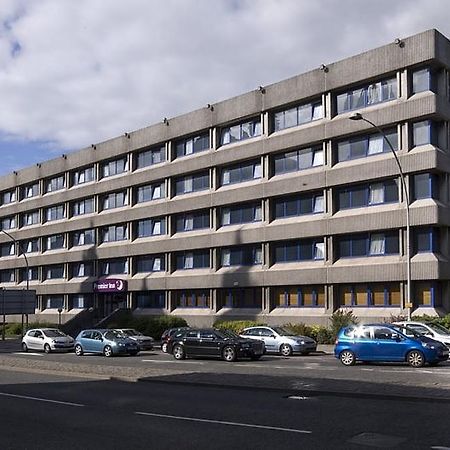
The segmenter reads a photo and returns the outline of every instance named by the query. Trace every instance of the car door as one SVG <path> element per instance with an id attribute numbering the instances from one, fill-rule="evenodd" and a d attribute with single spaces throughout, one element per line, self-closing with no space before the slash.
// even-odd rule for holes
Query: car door
<path id="1" fill-rule="evenodd" d="M 200 337 L 199 348 L 202 355 L 209 356 L 220 356 L 220 341 L 215 333 L 211 330 L 204 330 L 200 332 L 199 339 Z"/>
<path id="2" fill-rule="evenodd" d="M 368 326 L 359 326 L 351 331 L 351 339 L 350 343 L 351 349 L 355 354 L 357 358 L 363 361 L 371 361 L 374 357 L 373 352 L 374 340 L 373 335 L 373 331 L 372 327 Z"/>
<path id="3" fill-rule="evenodd" d="M 85 352 L 92 352 L 93 350 L 92 340 L 91 335 L 92 337 L 92 331 L 86 331 L 80 336 L 79 341 L 82 347 Z"/>
<path id="4" fill-rule="evenodd" d="M 38 340 L 35 335 L 36 334 L 36 330 L 32 330 L 27 334 L 26 339 L 27 348 L 35 350 L 38 348 Z"/>
<path id="5" fill-rule="evenodd" d="M 279 347 L 278 342 L 279 344 L 279 338 L 277 334 L 272 329 L 264 327 L 262 327 L 258 329 L 259 339 L 263 340 L 265 344 L 266 350 L 270 352 L 278 352 Z"/>
<path id="6" fill-rule="evenodd" d="M 405 343 L 397 332 L 391 328 L 380 326 L 376 326 L 374 329 L 374 337 L 376 344 L 374 348 L 376 359 L 382 361 L 400 361 L 404 359 L 405 349 Z"/>
<path id="7" fill-rule="evenodd" d="M 199 346 L 199 338 L 198 336 L 199 334 L 197 330 L 191 330 L 187 331 L 183 339 L 185 350 L 188 355 L 202 355 L 201 350 Z"/>
<path id="8" fill-rule="evenodd" d="M 37 350 L 43 350 L 44 348 L 44 335 L 41 330 L 36 330 L 34 334 L 33 343 L 33 348 Z"/>
<path id="9" fill-rule="evenodd" d="M 103 337 L 101 333 L 97 331 L 93 331 L 91 337 L 91 341 L 92 351 L 98 353 L 102 353 L 104 345 L 103 341 Z"/>

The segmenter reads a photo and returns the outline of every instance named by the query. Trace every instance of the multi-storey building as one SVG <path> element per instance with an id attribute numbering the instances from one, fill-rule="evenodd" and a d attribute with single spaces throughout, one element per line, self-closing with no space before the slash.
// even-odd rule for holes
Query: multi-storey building
<path id="1" fill-rule="evenodd" d="M 405 199 L 393 154 L 380 133 L 366 122 L 348 120 L 356 110 L 380 127 L 394 147 L 405 174 L 410 198 L 412 295 L 413 312 L 433 314 L 450 310 L 450 189 L 449 184 L 450 162 L 450 42 L 435 30 L 431 30 L 230 99 L 60 157 L 0 178 L 0 225 L 19 242 L 29 261 L 28 270 L 17 246 L 5 234 L 0 234 L 0 279 L 2 288 L 25 288 L 27 279 L 38 295 L 38 314 L 53 314 L 62 307 L 64 319 L 86 307 L 97 308 L 103 316 L 118 306 L 127 306 L 142 314 L 168 314 L 184 316 L 192 323 L 209 323 L 218 318 L 258 318 L 271 323 L 298 321 L 323 323 L 336 308 L 351 307 L 358 316 L 372 320 L 405 313 L 406 259 Z M 127 280 L 116 289 L 94 289 L 94 283 L 107 278 Z"/>

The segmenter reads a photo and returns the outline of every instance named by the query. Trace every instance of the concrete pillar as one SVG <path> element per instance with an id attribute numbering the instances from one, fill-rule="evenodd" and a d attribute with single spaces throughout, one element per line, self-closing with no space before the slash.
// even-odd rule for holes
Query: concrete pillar
<path id="1" fill-rule="evenodd" d="M 262 135 L 266 137 L 269 135 L 270 131 L 270 119 L 269 114 L 268 112 L 264 112 L 262 113 L 261 114 L 261 119 L 262 131 Z"/>
<path id="2" fill-rule="evenodd" d="M 175 308 L 174 301 L 174 296 L 172 291 L 171 290 L 167 290 L 166 293 L 167 308 L 168 312 L 172 312 Z"/>

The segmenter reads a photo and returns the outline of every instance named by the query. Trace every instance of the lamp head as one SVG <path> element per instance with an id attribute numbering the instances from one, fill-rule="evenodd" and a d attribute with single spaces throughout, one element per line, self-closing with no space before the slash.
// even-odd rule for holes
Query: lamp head
<path id="1" fill-rule="evenodd" d="M 354 113 L 349 116 L 350 121 L 351 120 L 356 120 L 354 121 L 363 120 L 363 117 L 361 113 L 357 112 Z"/>

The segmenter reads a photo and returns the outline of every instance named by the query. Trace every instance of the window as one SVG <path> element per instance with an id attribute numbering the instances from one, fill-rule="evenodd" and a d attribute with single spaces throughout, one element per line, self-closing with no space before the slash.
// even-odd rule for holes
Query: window
<path id="1" fill-rule="evenodd" d="M 238 309 L 245 308 L 251 308 L 262 309 L 262 289 L 258 287 L 255 288 L 240 288 L 218 289 L 217 294 L 219 308 L 234 308 Z"/>
<path id="2" fill-rule="evenodd" d="M 177 215 L 175 218 L 176 232 L 180 232 L 197 230 L 210 228 L 210 215 L 209 210 L 205 210 L 201 211 L 197 211 L 192 213 L 188 213 Z"/>
<path id="3" fill-rule="evenodd" d="M 261 160 L 256 160 L 258 161 L 247 162 L 232 166 L 228 168 L 223 168 L 221 175 L 221 185 L 225 185 L 239 183 L 255 179 L 260 179 L 262 176 Z"/>
<path id="4" fill-rule="evenodd" d="M 390 231 L 388 232 L 366 233 L 349 236 L 345 236 L 338 238 L 338 250 L 340 258 L 351 257 L 374 256 L 380 255 L 399 254 L 399 238 L 398 231 Z"/>
<path id="5" fill-rule="evenodd" d="M 136 292 L 136 308 L 154 308 L 163 309 L 165 306 L 165 295 L 164 291 L 146 291 L 142 292 Z"/>
<path id="6" fill-rule="evenodd" d="M 340 285 L 338 293 L 340 306 L 351 307 L 391 307 L 389 306 L 399 307 L 401 302 L 400 287 L 400 283 L 373 283 L 369 284 Z"/>
<path id="7" fill-rule="evenodd" d="M 44 267 L 43 270 L 43 274 L 44 280 L 57 279 L 65 278 L 64 277 L 64 265 L 62 264 L 55 264 L 57 265 L 52 265 Z"/>
<path id="8" fill-rule="evenodd" d="M 414 241 L 415 253 L 435 253 L 439 252 L 439 229 L 431 227 L 426 227 L 424 228 L 418 228 L 414 230 Z"/>
<path id="9" fill-rule="evenodd" d="M 38 280 L 38 268 L 36 267 L 30 267 L 28 268 L 21 268 L 19 271 L 20 282 L 25 281 L 34 281 Z"/>
<path id="10" fill-rule="evenodd" d="M 425 91 L 432 90 L 431 81 L 432 83 L 432 78 L 431 73 L 429 68 L 422 68 L 424 69 L 415 70 L 412 74 L 412 94 L 414 94 Z"/>
<path id="11" fill-rule="evenodd" d="M 45 246 L 45 250 L 53 250 L 60 249 L 64 248 L 64 235 L 62 234 L 57 234 L 55 235 L 49 236 L 45 238 L 44 237 Z"/>
<path id="12" fill-rule="evenodd" d="M 128 262 L 126 258 L 120 258 L 114 259 L 109 260 L 99 261 L 100 274 L 103 275 L 128 274 Z"/>
<path id="13" fill-rule="evenodd" d="M 300 125 L 315 120 L 323 118 L 323 110 L 321 101 L 298 106 L 282 111 L 278 112 L 274 114 L 274 132 Z"/>
<path id="14" fill-rule="evenodd" d="M 0 256 L 3 257 L 15 255 L 15 246 L 13 242 L 2 244 L 0 246 Z"/>
<path id="15" fill-rule="evenodd" d="M 45 192 L 48 193 L 64 189 L 65 187 L 65 179 L 64 175 L 61 175 L 56 177 L 49 179 L 45 181 Z"/>
<path id="16" fill-rule="evenodd" d="M 289 197 L 284 197 L 274 200 L 274 209 L 275 219 L 305 215 L 305 214 L 320 213 L 324 212 L 324 198 L 323 194 L 310 194 L 306 195 L 302 195 Z"/>
<path id="17" fill-rule="evenodd" d="M 15 216 L 8 216 L 10 217 L 5 217 L 1 219 L 1 223 L 0 223 L 2 231 L 3 230 L 8 230 L 16 228 L 16 220 Z"/>
<path id="18" fill-rule="evenodd" d="M 339 141 L 337 144 L 337 162 L 347 161 L 352 159 L 361 158 L 377 154 L 391 151 L 389 146 L 383 136 L 376 134 L 368 136 Z M 397 130 L 392 129 L 385 132 L 386 137 L 397 152 L 398 149 L 398 137 Z"/>
<path id="19" fill-rule="evenodd" d="M 74 202 L 72 206 L 72 212 L 73 216 L 85 215 L 86 214 L 93 213 L 94 211 L 94 199 L 95 198 L 91 197 L 78 201 Z"/>
<path id="20" fill-rule="evenodd" d="M 102 178 L 105 178 L 111 176 L 117 175 L 125 172 L 128 170 L 128 166 L 127 157 L 125 157 L 107 162 L 101 164 L 101 174 Z"/>
<path id="21" fill-rule="evenodd" d="M 176 269 L 179 270 L 197 269 L 202 268 L 210 268 L 210 254 L 209 250 L 193 250 L 195 251 L 183 252 L 176 254 Z"/>
<path id="22" fill-rule="evenodd" d="M 82 309 L 91 307 L 93 304 L 93 300 L 91 295 L 85 294 L 74 294 L 69 296 L 69 304 L 72 310 L 73 309 Z"/>
<path id="23" fill-rule="evenodd" d="M 103 243 L 121 241 L 128 239 L 127 234 L 127 224 L 121 224 L 119 225 L 112 225 L 101 228 L 101 242 Z"/>
<path id="24" fill-rule="evenodd" d="M 250 121 L 223 128 L 221 131 L 221 145 L 224 145 L 255 137 L 261 135 L 261 119 L 257 118 Z"/>
<path id="25" fill-rule="evenodd" d="M 276 307 L 325 307 L 325 291 L 324 286 L 312 286 L 298 286 L 276 287 L 273 290 L 272 304 Z"/>
<path id="26" fill-rule="evenodd" d="M 39 183 L 34 183 L 22 187 L 21 190 L 21 197 L 22 199 L 26 199 L 38 196 L 39 194 Z"/>
<path id="27" fill-rule="evenodd" d="M 125 191 L 121 191 L 119 192 L 111 193 L 103 197 L 103 203 L 102 201 L 103 210 L 107 210 L 122 207 L 127 205 L 128 203 L 128 199 L 127 192 Z"/>
<path id="28" fill-rule="evenodd" d="M 397 98 L 397 82 L 396 78 L 392 78 L 378 82 L 359 88 L 357 88 L 337 96 L 337 114 L 345 113 L 344 112 L 366 107 L 375 104 L 392 100 Z"/>
<path id="29" fill-rule="evenodd" d="M 262 221 L 262 208 L 260 203 L 251 204 L 239 205 L 228 207 L 222 208 L 221 213 L 221 222 L 223 226 L 228 225 L 248 223 L 254 222 L 258 222 Z"/>
<path id="30" fill-rule="evenodd" d="M 341 189 L 337 191 L 337 201 L 338 210 L 371 206 L 385 203 L 398 202 L 398 188 L 396 180 L 384 180 L 386 181 L 377 182 L 366 185 L 359 185 Z"/>
<path id="31" fill-rule="evenodd" d="M 92 262 L 78 262 L 76 263 L 72 263 L 70 267 L 70 273 L 72 278 L 87 277 L 94 275 L 93 264 Z"/>
<path id="32" fill-rule="evenodd" d="M 419 306 L 426 306 L 433 307 L 442 305 L 441 298 L 441 291 L 439 283 L 428 281 L 423 282 L 414 282 L 414 298 L 416 299 Z"/>
<path id="33" fill-rule="evenodd" d="M 161 271 L 165 271 L 165 262 L 164 255 L 144 255 L 136 257 L 136 273 L 148 273 Z"/>
<path id="34" fill-rule="evenodd" d="M 260 245 L 253 246 L 246 246 L 234 247 L 222 248 L 221 253 L 221 264 L 223 267 L 236 266 L 262 265 L 262 246 Z"/>
<path id="35" fill-rule="evenodd" d="M 437 135 L 438 137 L 437 128 L 437 124 L 429 120 L 424 121 L 416 122 L 412 124 L 412 143 L 413 147 L 424 145 L 428 144 L 437 145 Z"/>
<path id="36" fill-rule="evenodd" d="M 283 174 L 281 173 L 292 172 L 307 169 L 312 167 L 321 166 L 324 164 L 323 151 L 322 147 L 316 147 L 293 151 L 291 151 L 277 155 L 275 155 L 273 160 L 274 170 L 274 175 Z"/>
<path id="37" fill-rule="evenodd" d="M 37 224 L 41 223 L 40 222 L 40 217 L 39 210 L 34 210 L 36 211 L 32 211 L 24 213 L 22 217 L 22 226 L 29 226 Z"/>
<path id="38" fill-rule="evenodd" d="M 16 191 L 14 190 L 9 190 L 11 191 L 6 191 L 1 194 L 1 197 L 2 205 L 6 205 L 12 203 L 16 201 Z"/>
<path id="39" fill-rule="evenodd" d="M 37 238 L 33 238 L 35 239 L 31 239 L 23 241 L 21 246 L 25 254 L 26 253 L 32 253 L 39 252 L 40 250 L 39 239 Z"/>
<path id="40" fill-rule="evenodd" d="M 207 150 L 210 148 L 209 132 L 199 135 L 181 140 L 175 143 L 176 155 L 178 157 L 180 157 Z"/>
<path id="41" fill-rule="evenodd" d="M 72 172 L 72 182 L 73 186 L 75 186 L 94 181 L 95 177 L 94 165 Z"/>
<path id="42" fill-rule="evenodd" d="M 174 291 L 175 305 L 180 308 L 210 308 L 210 297 L 209 290 L 189 290 L 187 291 Z"/>
<path id="43" fill-rule="evenodd" d="M 175 179 L 175 195 L 180 195 L 193 192 L 209 189 L 209 171 L 203 172 L 180 178 Z"/>
<path id="44" fill-rule="evenodd" d="M 14 269 L 3 269 L 5 270 L 0 270 L 0 282 L 3 283 L 8 283 L 15 282 L 15 273 Z"/>
<path id="45" fill-rule="evenodd" d="M 62 309 L 64 305 L 64 297 L 60 295 L 48 295 L 43 297 L 43 305 L 44 309 Z"/>
<path id="46" fill-rule="evenodd" d="M 147 202 L 148 201 L 160 199 L 165 197 L 164 182 L 160 182 L 153 184 L 149 185 L 141 186 L 137 188 L 136 202 L 139 203 Z"/>
<path id="47" fill-rule="evenodd" d="M 324 249 L 323 242 L 316 239 L 307 239 L 301 240 L 289 241 L 274 243 L 272 248 L 273 260 L 274 263 L 280 263 L 311 260 L 324 260 Z"/>
<path id="48" fill-rule="evenodd" d="M 45 213 L 46 221 L 51 221 L 64 219 L 65 217 L 65 208 L 63 204 L 59 205 L 57 205 L 50 207 L 45 210 Z"/>
<path id="49" fill-rule="evenodd" d="M 95 244 L 96 241 L 95 236 L 95 230 L 93 229 L 87 229 L 89 230 L 84 230 L 73 232 L 72 237 L 72 246 L 77 247 L 75 246 L 79 246 Z"/>
<path id="50" fill-rule="evenodd" d="M 136 234 L 136 238 L 140 238 L 165 234 L 165 218 L 155 218 L 151 219 L 145 219 L 137 221 Z"/>
<path id="51" fill-rule="evenodd" d="M 147 149 L 138 153 L 137 156 L 137 163 L 136 168 L 139 169 L 151 166 L 165 161 L 165 146 L 164 145 L 153 148 Z"/>
<path id="52" fill-rule="evenodd" d="M 414 199 L 417 200 L 417 199 L 430 198 L 439 199 L 438 179 L 435 174 L 423 173 L 425 174 L 415 174 L 413 179 L 414 181 Z"/>

